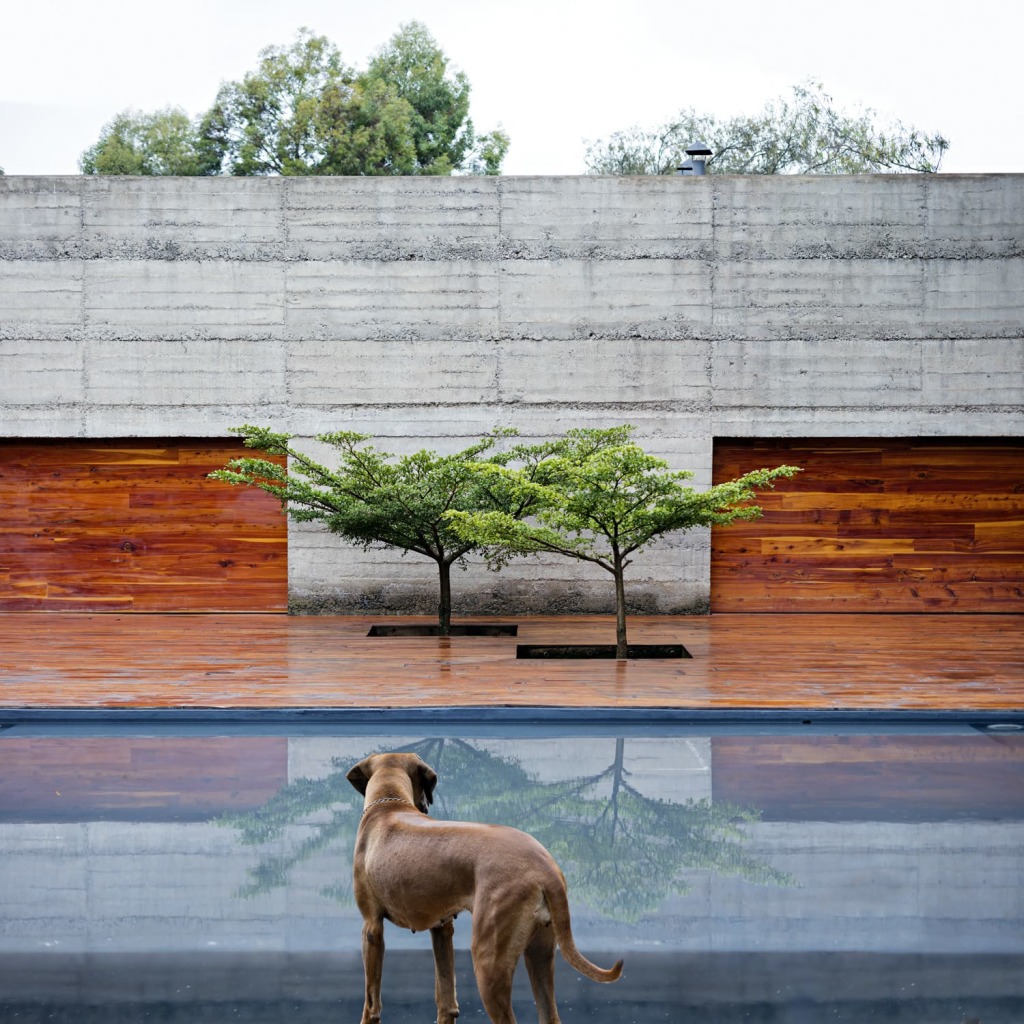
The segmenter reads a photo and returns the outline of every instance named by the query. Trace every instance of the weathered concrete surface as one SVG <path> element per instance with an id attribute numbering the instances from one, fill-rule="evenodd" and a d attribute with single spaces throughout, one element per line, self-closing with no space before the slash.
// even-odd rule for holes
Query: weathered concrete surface
<path id="1" fill-rule="evenodd" d="M 634 423 L 645 446 L 708 484 L 714 436 L 1019 436 L 1024 430 L 1024 175 L 908 176 L 851 177 L 246 179 L 0 178 L 0 430 L 10 437 L 218 436 L 239 422 L 263 422 L 307 437 L 327 428 L 372 432 L 387 449 L 459 448 L 496 424 L 514 425 L 533 438 L 576 427 Z M 432 565 L 352 550 L 315 531 L 293 528 L 290 561 L 292 601 L 299 610 L 429 610 L 433 601 Z M 456 612 L 608 610 L 613 595 L 602 575 L 559 561 L 540 567 L 521 564 L 494 578 L 477 567 L 457 580 Z M 651 611 L 703 610 L 708 598 L 708 536 L 700 532 L 661 544 L 635 565 L 630 599 Z"/>

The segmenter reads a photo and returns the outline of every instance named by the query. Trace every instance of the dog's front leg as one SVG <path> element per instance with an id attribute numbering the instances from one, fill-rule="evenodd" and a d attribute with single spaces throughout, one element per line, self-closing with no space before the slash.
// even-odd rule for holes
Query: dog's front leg
<path id="1" fill-rule="evenodd" d="M 362 948 L 365 982 L 364 1006 L 360 1024 L 379 1024 L 381 1017 L 381 1000 L 380 996 L 384 947 L 383 919 L 364 920 L 362 935 Z"/>
<path id="2" fill-rule="evenodd" d="M 437 1008 L 437 1024 L 452 1024 L 460 1016 L 456 995 L 456 986 L 453 941 L 454 926 L 452 920 L 447 920 L 431 929 L 431 934 L 435 965 L 435 997 Z"/>

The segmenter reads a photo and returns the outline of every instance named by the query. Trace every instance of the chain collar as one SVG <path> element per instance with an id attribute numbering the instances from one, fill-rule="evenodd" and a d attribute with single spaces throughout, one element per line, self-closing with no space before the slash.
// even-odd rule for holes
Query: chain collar
<path id="1" fill-rule="evenodd" d="M 372 807 L 379 804 L 387 802 L 400 802 L 408 804 L 412 807 L 412 802 L 405 797 L 391 796 L 384 796 L 373 801 L 365 806 L 362 813 L 364 814 Z"/>

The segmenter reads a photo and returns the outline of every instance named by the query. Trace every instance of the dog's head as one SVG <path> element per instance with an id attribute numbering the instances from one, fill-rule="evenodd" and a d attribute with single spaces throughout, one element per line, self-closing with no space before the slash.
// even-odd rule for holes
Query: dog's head
<path id="1" fill-rule="evenodd" d="M 346 777 L 359 793 L 366 796 L 373 779 L 374 796 L 402 796 L 410 798 L 416 807 L 424 814 L 428 814 L 437 780 L 437 774 L 415 753 L 383 753 L 372 755 L 362 760 L 349 770 Z"/>

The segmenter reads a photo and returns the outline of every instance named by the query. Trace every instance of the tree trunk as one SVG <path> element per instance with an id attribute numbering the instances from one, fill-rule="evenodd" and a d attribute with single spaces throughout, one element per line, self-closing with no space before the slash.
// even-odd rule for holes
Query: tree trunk
<path id="1" fill-rule="evenodd" d="M 616 660 L 626 660 L 628 656 L 624 578 L 624 567 L 616 561 L 614 572 L 616 603 Z"/>
<path id="2" fill-rule="evenodd" d="M 444 636 L 450 636 L 451 628 L 451 594 L 450 563 L 443 559 L 438 559 L 439 573 L 439 596 L 438 613 L 439 635 Z"/>

